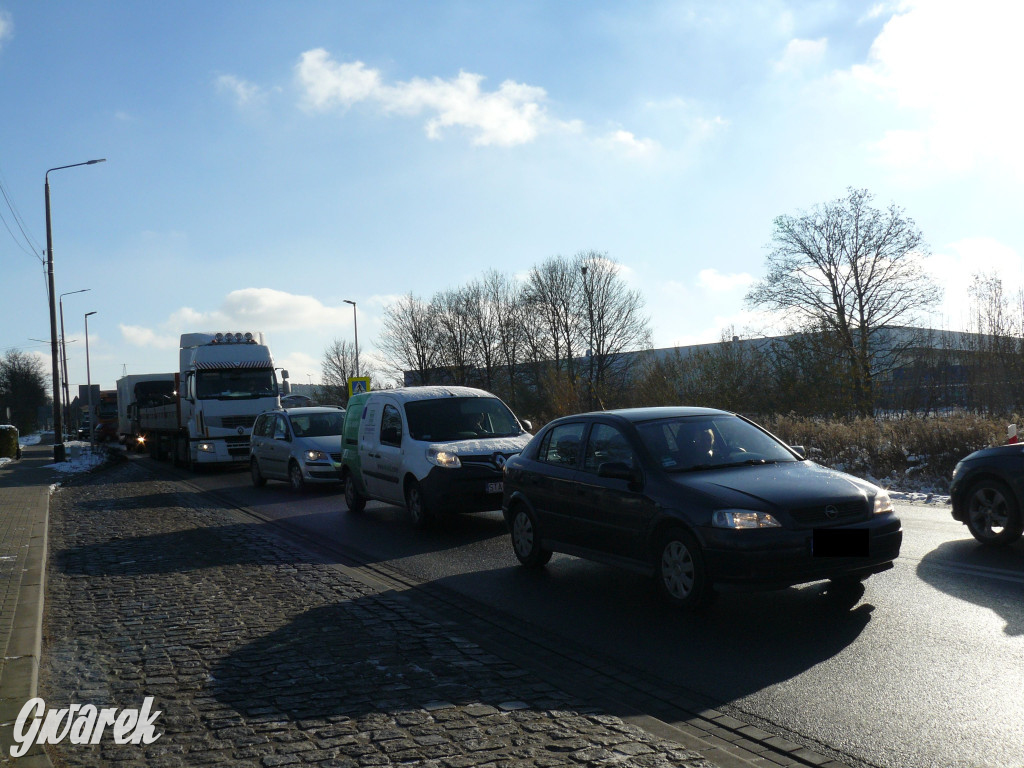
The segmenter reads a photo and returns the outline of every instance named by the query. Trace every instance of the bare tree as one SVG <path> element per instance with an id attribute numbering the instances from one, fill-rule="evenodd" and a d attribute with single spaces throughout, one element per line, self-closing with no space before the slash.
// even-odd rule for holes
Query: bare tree
<path id="1" fill-rule="evenodd" d="M 417 384 L 424 385 L 430 383 L 438 363 L 437 335 L 431 306 L 425 303 L 410 292 L 386 308 L 383 314 L 383 329 L 377 344 L 390 371 L 395 374 L 399 381 L 403 381 L 403 372 L 411 371 Z"/>
<path id="2" fill-rule="evenodd" d="M 644 312 L 644 300 L 640 291 L 630 290 L 622 278 L 620 266 L 605 253 L 590 251 L 577 254 L 573 264 L 581 279 L 581 305 L 577 311 L 586 321 L 585 330 L 588 354 L 585 374 L 587 378 L 590 397 L 589 407 L 604 406 L 609 391 L 620 392 L 631 377 L 634 367 L 640 363 L 640 357 L 623 353 L 651 347 L 651 334 L 648 317 Z"/>
<path id="3" fill-rule="evenodd" d="M 322 382 L 319 388 L 317 399 L 322 402 L 334 404 L 347 405 L 348 399 L 348 379 L 356 374 L 354 346 L 349 344 L 347 340 L 334 339 L 324 352 L 321 368 L 321 376 Z"/>
<path id="4" fill-rule="evenodd" d="M 485 274 L 482 285 L 484 300 L 489 307 L 494 321 L 494 335 L 500 362 L 504 367 L 509 402 L 515 407 L 518 399 L 517 395 L 519 375 L 527 345 L 526 338 L 524 311 L 525 304 L 524 291 L 509 277 L 494 269 Z"/>
<path id="5" fill-rule="evenodd" d="M 436 359 L 439 367 L 443 367 L 453 383 L 457 385 L 468 385 L 476 367 L 476 353 L 478 344 L 472 314 L 475 309 L 470 294 L 470 288 L 459 288 L 440 292 L 432 298 L 430 310 L 436 328 L 435 339 Z"/>
<path id="6" fill-rule="evenodd" d="M 850 188 L 847 197 L 818 206 L 812 212 L 775 218 L 767 275 L 746 295 L 747 304 L 782 311 L 809 327 L 823 327 L 835 335 L 846 359 L 849 375 L 854 384 L 856 409 L 864 415 L 874 412 L 874 364 L 879 345 L 873 343 L 879 330 L 887 326 L 914 325 L 920 312 L 933 306 L 942 295 L 939 288 L 923 269 L 922 260 L 928 249 L 914 222 L 894 205 L 883 211 L 870 206 L 873 196 L 867 191 Z"/>

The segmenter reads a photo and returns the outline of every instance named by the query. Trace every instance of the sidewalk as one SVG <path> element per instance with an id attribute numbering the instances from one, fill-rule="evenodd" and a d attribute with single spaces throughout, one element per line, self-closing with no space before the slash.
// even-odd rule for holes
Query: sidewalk
<path id="1" fill-rule="evenodd" d="M 50 484 L 57 481 L 56 473 L 51 469 L 53 448 L 52 443 L 24 447 L 22 460 L 0 465 L 0 649 L 4 650 L 0 658 L 0 763 L 9 762 L 9 749 L 13 743 L 13 723 L 25 702 L 36 695 L 41 656 L 41 641 L 45 583 L 47 528 Z M 47 768 L 52 764 L 40 747 L 34 747 L 19 761 L 19 765 Z"/>

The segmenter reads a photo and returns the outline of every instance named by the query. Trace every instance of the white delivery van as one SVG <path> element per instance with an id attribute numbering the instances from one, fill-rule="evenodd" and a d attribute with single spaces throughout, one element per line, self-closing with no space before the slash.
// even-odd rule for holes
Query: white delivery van
<path id="1" fill-rule="evenodd" d="M 503 401 L 486 391 L 467 387 L 437 386 L 380 390 L 352 397 L 347 411 L 343 437 L 342 472 L 349 511 L 361 512 L 368 498 L 405 506 L 413 526 L 422 527 L 437 515 L 453 512 L 473 512 L 501 509 L 503 470 L 506 459 L 521 452 L 532 436 Z"/>

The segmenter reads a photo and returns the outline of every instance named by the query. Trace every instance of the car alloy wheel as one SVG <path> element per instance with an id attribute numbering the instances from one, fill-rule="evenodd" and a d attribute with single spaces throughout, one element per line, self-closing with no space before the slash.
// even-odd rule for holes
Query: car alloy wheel
<path id="1" fill-rule="evenodd" d="M 673 529 L 663 536 L 657 551 L 656 569 L 658 586 L 663 596 L 676 607 L 686 610 L 696 609 L 707 601 L 710 591 L 710 587 L 705 571 L 703 557 L 698 544 L 691 535 L 681 529 Z"/>
<path id="2" fill-rule="evenodd" d="M 348 510 L 355 513 L 361 512 L 365 507 L 367 499 L 358 491 L 352 474 L 346 471 L 344 481 L 345 481 L 344 492 L 345 499 Z"/>
<path id="3" fill-rule="evenodd" d="M 982 480 L 973 486 L 968 494 L 967 509 L 967 525 L 972 535 L 981 543 L 999 545 L 1009 544 L 1018 539 L 1021 535 L 1023 521 L 1011 491 L 1001 482 L 994 480 Z"/>
<path id="4" fill-rule="evenodd" d="M 262 474 L 259 468 L 257 459 L 254 456 L 250 461 L 250 470 L 253 487 L 263 487 L 266 483 L 266 479 Z"/>
<path id="5" fill-rule="evenodd" d="M 305 487 L 305 482 L 299 465 L 294 461 L 289 464 L 289 479 L 291 487 L 294 492 L 299 493 L 303 491 Z"/>
<path id="6" fill-rule="evenodd" d="M 516 509 L 512 523 L 512 542 L 515 555 L 522 564 L 528 567 L 541 567 L 549 561 L 552 555 L 551 551 L 541 547 L 532 513 L 521 503 Z"/>

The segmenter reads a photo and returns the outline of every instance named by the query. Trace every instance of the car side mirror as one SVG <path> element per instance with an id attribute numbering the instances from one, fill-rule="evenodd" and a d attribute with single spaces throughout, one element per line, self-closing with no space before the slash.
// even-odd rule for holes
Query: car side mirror
<path id="1" fill-rule="evenodd" d="M 800 444 L 796 446 L 790 446 L 791 450 L 798 454 L 801 459 L 806 459 L 807 455 L 806 448 Z"/>
<path id="2" fill-rule="evenodd" d="M 532 421 L 523 419 L 521 423 L 527 431 L 532 433 L 533 429 Z"/>

